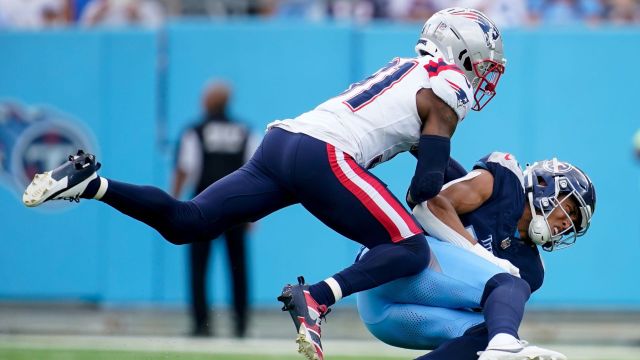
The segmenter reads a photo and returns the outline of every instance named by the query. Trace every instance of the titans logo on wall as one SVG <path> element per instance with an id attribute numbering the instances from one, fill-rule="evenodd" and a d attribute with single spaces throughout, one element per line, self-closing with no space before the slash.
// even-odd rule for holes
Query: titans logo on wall
<path id="1" fill-rule="evenodd" d="M 93 136 L 87 128 L 67 115 L 47 107 L 28 107 L 15 102 L 0 101 L 0 185 L 8 188 L 16 193 L 19 197 L 36 173 L 40 173 L 53 169 L 67 160 L 69 154 L 74 154 L 79 148 L 95 152 L 97 148 Z"/>

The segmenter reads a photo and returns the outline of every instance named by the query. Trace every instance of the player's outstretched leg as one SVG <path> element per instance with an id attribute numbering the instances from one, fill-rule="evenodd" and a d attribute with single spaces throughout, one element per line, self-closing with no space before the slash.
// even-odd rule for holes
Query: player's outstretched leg
<path id="1" fill-rule="evenodd" d="M 531 290 L 527 282 L 520 278 L 505 273 L 501 273 L 492 277 L 486 284 L 481 302 L 490 341 L 485 351 L 479 353 L 479 360 L 565 360 L 566 356 L 554 351 L 529 345 L 526 341 L 518 340 L 518 330 L 523 316 L 525 305 L 530 295 Z"/>
<path id="2" fill-rule="evenodd" d="M 80 151 L 75 155 L 69 157 L 69 161 L 54 170 L 36 176 L 25 192 L 22 202 L 31 207 L 36 206 L 46 201 L 59 199 L 78 200 L 82 198 L 97 199 L 123 213 L 154 228 L 168 241 L 174 244 L 183 244 L 209 240 L 218 236 L 226 229 L 240 223 L 257 220 L 279 209 L 295 203 L 295 198 L 276 182 L 265 169 L 258 152 L 246 165 L 214 183 L 190 201 L 179 201 L 157 187 L 134 185 L 100 177 L 96 173 L 100 166 L 92 155 Z"/>
<path id="3" fill-rule="evenodd" d="M 520 340 L 516 343 L 507 344 L 493 347 L 490 345 L 485 351 L 479 352 L 479 356 L 478 360 L 567 360 L 566 356 L 558 352 L 530 345 L 525 341 Z"/>
<path id="4" fill-rule="evenodd" d="M 91 154 L 87 154 L 79 149 L 76 155 L 70 155 L 67 162 L 55 169 L 41 174 L 36 174 L 34 178 L 23 194 L 23 203 L 29 207 L 34 207 L 51 200 L 61 200 L 78 201 L 92 181 L 98 178 L 96 171 L 101 167 L 100 163 L 96 162 L 95 156 Z M 99 191 L 99 184 L 97 184 L 94 194 Z"/>
<path id="5" fill-rule="evenodd" d="M 289 311 L 297 330 L 298 334 L 296 341 L 299 347 L 298 352 L 310 360 L 323 360 L 323 349 L 321 343 L 321 321 L 331 310 L 325 305 L 320 305 L 311 295 L 309 291 L 309 285 L 305 284 L 304 278 L 299 276 L 297 285 L 286 285 L 283 289 L 282 293 L 278 298 L 284 305 L 282 311 Z"/>

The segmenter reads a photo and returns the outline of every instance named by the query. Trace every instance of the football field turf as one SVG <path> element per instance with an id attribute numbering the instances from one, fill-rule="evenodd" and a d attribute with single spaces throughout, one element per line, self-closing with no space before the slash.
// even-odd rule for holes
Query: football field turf
<path id="1" fill-rule="evenodd" d="M 274 360 L 301 360 L 302 356 L 262 355 L 234 355 L 212 354 L 179 353 L 171 352 L 137 352 L 82 350 L 18 349 L 0 349 L 0 359 L 5 360 L 31 360 L 35 359 L 42 360 L 133 360 L 165 360 L 169 359 L 174 360 L 253 360 L 257 359 Z M 331 360 L 401 360 L 398 358 L 386 358 L 357 357 L 331 356 Z"/>
<path id="2" fill-rule="evenodd" d="M 257 359 L 272 360 L 303 360 L 296 352 L 296 345 L 292 339 L 265 339 L 251 338 L 242 340 L 221 338 L 201 339 L 174 337 L 56 335 L 20 335 L 0 334 L 0 360 L 139 360 L 253 360 Z M 410 360 L 422 355 L 426 352 L 394 348 L 377 341 L 359 341 L 332 339 L 326 343 L 327 360 Z M 570 360 L 640 360 L 640 346 L 630 346 L 575 344 L 551 344 L 550 348 L 566 354 Z"/>
<path id="3" fill-rule="evenodd" d="M 302 360 L 301 356 L 293 355 L 289 356 L 277 355 L 240 355 L 236 354 L 232 355 L 218 354 L 167 352 L 123 351 L 111 350 L 92 350 L 40 349 L 22 349 L 2 348 L 0 351 L 0 360 L 31 360 L 35 359 L 42 360 L 112 360 L 116 359 L 121 360 L 180 360 L 253 360 L 257 359 L 272 360 Z M 331 356 L 329 360 L 406 360 L 406 358 L 389 357 L 353 356 Z M 596 356 L 586 358 L 580 357 L 570 357 L 570 359 L 575 360 L 587 359 L 592 360 L 624 360 L 628 357 L 614 358 L 604 355 L 601 357 Z"/>

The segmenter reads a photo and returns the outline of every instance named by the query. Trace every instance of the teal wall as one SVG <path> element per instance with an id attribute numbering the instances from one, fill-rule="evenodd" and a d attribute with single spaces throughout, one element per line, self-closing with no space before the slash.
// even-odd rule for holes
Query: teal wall
<path id="1" fill-rule="evenodd" d="M 0 99 L 53 107 L 89 128 L 96 140 L 104 176 L 130 182 L 168 187 L 174 146 L 179 132 L 197 116 L 201 89 L 208 78 L 226 78 L 235 86 L 232 112 L 260 133 L 271 120 L 292 117 L 309 109 L 385 64 L 393 56 L 411 56 L 419 26 L 378 24 L 365 27 L 342 25 L 244 21 L 240 22 L 174 22 L 158 33 L 138 30 L 80 32 L 71 30 L 42 33 L 0 33 Z M 637 265 L 640 254 L 640 224 L 635 205 L 640 198 L 640 165 L 631 157 L 631 137 L 640 124 L 634 115 L 635 87 L 640 81 L 633 59 L 640 57 L 640 29 L 578 28 L 550 30 L 519 30 L 504 33 L 508 66 L 495 99 L 482 113 L 472 113 L 459 127 L 453 141 L 453 155 L 467 166 L 493 149 L 512 152 L 524 163 L 553 156 L 573 162 L 588 172 L 598 189 L 598 207 L 591 230 L 573 249 L 544 255 L 547 271 L 545 286 L 532 298 L 535 306 L 640 307 L 640 271 Z M 111 305 L 149 304 L 180 305 L 186 302 L 186 248 L 165 243 L 155 232 L 101 204 L 88 202 L 51 210 L 25 209 L 14 192 L 4 186 L 0 191 L 0 300 L 89 300 Z M 274 299 L 283 285 L 303 273 L 309 281 L 318 281 L 349 265 L 358 247 L 328 229 L 297 205 L 274 214 L 254 225 L 250 241 L 251 286 L 253 304 L 276 306 Z M 410 156 L 402 155 L 373 171 L 401 198 L 416 166 Z M 226 260 L 220 244 L 215 244 L 211 279 L 213 299 L 217 303 L 227 302 Z M 319 254 L 315 266 L 304 266 L 296 260 L 300 252 Z"/>

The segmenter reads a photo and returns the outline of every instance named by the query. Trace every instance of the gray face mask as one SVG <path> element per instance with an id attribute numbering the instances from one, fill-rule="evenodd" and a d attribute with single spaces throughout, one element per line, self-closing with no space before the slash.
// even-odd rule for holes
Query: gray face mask
<path id="1" fill-rule="evenodd" d="M 575 185 L 571 179 L 578 174 L 586 180 L 589 188 L 593 191 L 593 186 L 588 177 L 568 163 L 561 162 L 554 158 L 550 160 L 535 163 L 524 170 L 526 190 L 532 217 L 528 230 L 529 238 L 535 243 L 542 246 L 544 250 L 549 251 L 562 249 L 573 245 L 579 237 L 584 235 L 589 227 L 593 211 L 592 206 L 586 203 L 579 190 L 580 185 Z M 548 219 L 554 211 L 561 211 L 570 226 L 554 233 Z M 576 203 L 579 219 L 575 223 L 571 216 L 565 209 L 564 203 L 572 198 Z M 541 177 L 546 178 L 546 185 L 540 182 L 544 180 L 536 180 L 534 185 L 534 177 Z M 534 197 L 535 191 L 538 195 Z"/>

